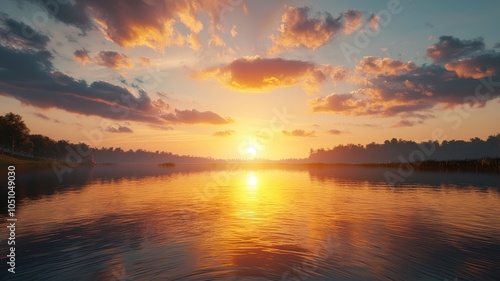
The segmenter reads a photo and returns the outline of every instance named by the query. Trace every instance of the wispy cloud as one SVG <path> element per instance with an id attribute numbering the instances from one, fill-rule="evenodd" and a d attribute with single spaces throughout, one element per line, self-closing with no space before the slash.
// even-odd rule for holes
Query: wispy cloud
<path id="1" fill-rule="evenodd" d="M 106 128 L 105 132 L 116 133 L 133 133 L 133 130 L 126 126 L 120 126 L 116 127 L 110 127 Z"/>
<path id="2" fill-rule="evenodd" d="M 315 131 L 307 131 L 299 129 L 291 131 L 289 131 L 283 130 L 282 133 L 287 136 L 296 137 L 311 137 L 315 135 Z"/>
<path id="3" fill-rule="evenodd" d="M 218 131 L 213 134 L 213 136 L 220 137 L 228 137 L 234 135 L 235 131 L 231 130 L 225 130 L 223 131 Z"/>
<path id="4" fill-rule="evenodd" d="M 45 48 L 50 40 L 48 36 L 34 29 L 30 26 L 22 22 L 20 22 L 8 17 L 7 15 L 0 13 L 0 22 L 3 26 L 0 26 L 0 37 L 4 44 L 19 48 L 27 48 L 36 49 L 40 50 Z"/>

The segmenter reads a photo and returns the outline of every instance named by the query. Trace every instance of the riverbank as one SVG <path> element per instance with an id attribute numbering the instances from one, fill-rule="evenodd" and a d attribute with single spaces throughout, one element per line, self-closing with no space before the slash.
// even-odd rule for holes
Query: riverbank
<path id="1" fill-rule="evenodd" d="M 52 165 L 55 161 L 55 160 L 44 159 L 30 158 L 19 156 L 0 155 L 0 165 L 29 165 L 48 166 Z M 91 163 L 80 163 L 76 165 L 83 165 L 90 166 L 95 165 L 97 164 Z M 65 165 L 66 165 L 70 164 L 63 161 L 56 162 Z M 75 163 L 71 163 L 70 162 L 71 166 L 75 166 Z"/>

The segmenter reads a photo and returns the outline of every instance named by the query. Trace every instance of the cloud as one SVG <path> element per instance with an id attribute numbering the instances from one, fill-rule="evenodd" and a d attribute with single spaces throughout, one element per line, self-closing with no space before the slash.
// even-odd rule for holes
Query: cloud
<path id="1" fill-rule="evenodd" d="M 192 73 L 191 77 L 202 80 L 214 78 L 226 87 L 241 91 L 255 92 L 266 91 L 282 87 L 288 87 L 297 85 L 301 85 L 309 92 L 317 91 L 320 85 L 330 79 L 337 81 L 345 79 L 347 75 L 347 71 L 341 67 L 334 67 L 327 65 L 317 65 L 313 63 L 297 60 L 287 60 L 279 58 L 242 58 L 234 61 L 227 65 L 206 69 L 199 72 Z"/>
<path id="2" fill-rule="evenodd" d="M 0 20 L 4 27 L 0 27 L 0 37 L 2 41 L 7 43 L 6 45 L 19 48 L 30 48 L 40 50 L 45 49 L 45 48 L 50 40 L 49 37 L 33 29 L 33 28 L 26 24 L 7 17 L 3 14 L 0 15 L 3 19 Z"/>
<path id="3" fill-rule="evenodd" d="M 290 49 L 305 48 L 311 50 L 315 50 L 325 45 L 335 36 L 343 33 L 348 35 L 361 28 L 366 22 L 371 30 L 378 30 L 379 17 L 374 15 L 367 17 L 364 12 L 356 10 L 350 10 L 344 11 L 338 18 L 333 18 L 331 14 L 327 13 L 319 13 L 317 18 L 309 17 L 310 8 L 306 7 L 288 7 L 283 15 L 281 19 L 281 24 L 278 30 L 279 34 L 276 36 L 271 34 L 270 38 L 273 44 L 268 52 L 271 54 L 281 53 Z"/>
<path id="4" fill-rule="evenodd" d="M 354 10 L 348 10 L 343 13 L 344 20 L 345 20 L 344 24 L 343 31 L 346 34 L 350 34 L 357 30 L 363 25 L 364 21 L 364 13 L 360 11 Z"/>
<path id="5" fill-rule="evenodd" d="M 202 44 L 198 35 L 193 33 L 186 37 L 186 42 L 189 44 L 190 48 L 196 51 L 200 50 L 202 48 Z"/>
<path id="6" fill-rule="evenodd" d="M 226 137 L 231 136 L 236 132 L 232 130 L 226 130 L 224 131 L 219 131 L 214 133 L 213 136 L 220 137 Z"/>
<path id="7" fill-rule="evenodd" d="M 187 110 L 181 110 L 175 109 L 175 112 L 162 115 L 161 118 L 175 123 L 196 124 L 211 124 L 216 125 L 229 124 L 234 121 L 230 118 L 224 118 L 214 112 L 208 111 L 201 112 L 195 109 Z"/>
<path id="8" fill-rule="evenodd" d="M 46 121 L 50 120 L 50 118 L 44 114 L 35 112 L 31 114 L 33 114 L 33 116 L 34 116 L 44 120 L 48 120 Z"/>
<path id="9" fill-rule="evenodd" d="M 310 131 L 308 132 L 304 130 L 298 129 L 297 130 L 289 131 L 283 130 L 282 133 L 287 136 L 296 137 L 310 137 L 314 136 L 315 132 L 316 131 Z"/>
<path id="10" fill-rule="evenodd" d="M 237 36 L 238 34 L 237 30 L 236 29 L 236 25 L 233 25 L 232 29 L 231 30 L 231 35 L 233 38 Z"/>
<path id="11" fill-rule="evenodd" d="M 411 62 L 405 62 L 388 58 L 364 57 L 356 68 L 357 77 L 354 81 L 364 87 L 345 93 L 335 93 L 322 97 L 315 98 L 309 101 L 313 112 L 328 112 L 337 114 L 357 116 L 374 116 L 383 117 L 400 116 L 404 118 L 414 118 L 418 121 L 407 120 L 394 126 L 399 127 L 420 124 L 426 119 L 436 117 L 430 112 L 438 108 L 449 108 L 459 105 L 467 104 L 474 107 L 482 107 L 488 102 L 499 97 L 500 93 L 494 90 L 500 79 L 500 53 L 491 50 L 485 51 L 482 39 L 468 40 L 462 40 L 447 36 L 440 36 L 440 42 L 428 48 L 438 62 L 429 65 L 417 66 Z M 451 59 L 454 61 L 441 64 Z M 459 58 L 467 54 L 466 58 Z M 484 80 L 476 79 L 488 78 Z"/>
<path id="12" fill-rule="evenodd" d="M 457 38 L 450 36 L 440 36 L 438 42 L 426 49 L 426 54 L 433 62 L 438 63 L 443 63 L 451 61 L 460 58 L 465 57 L 484 50 L 485 46 L 484 42 L 482 38 L 478 38 L 470 40 L 461 40 Z"/>
<path id="13" fill-rule="evenodd" d="M 118 128 L 112 127 L 110 127 L 106 128 L 105 132 L 116 133 L 133 133 L 133 130 L 128 127 L 124 126 L 118 126 Z"/>
<path id="14" fill-rule="evenodd" d="M 198 34 L 205 28 L 199 17 L 202 12 L 209 15 L 210 23 L 210 31 L 213 35 L 220 27 L 220 15 L 229 7 L 235 7 L 234 1 L 222 0 L 187 1 L 181 0 L 150 0 L 134 1 L 112 0 L 103 1 L 99 0 L 84 0 L 64 1 L 68 3 L 57 5 L 46 4 L 50 2 L 31 0 L 31 2 L 41 6 L 58 21 L 77 27 L 84 33 L 91 30 L 98 29 L 110 40 L 125 48 L 140 46 L 145 46 L 161 52 L 168 46 L 186 44 L 188 34 Z"/>
<path id="15" fill-rule="evenodd" d="M 76 61 L 84 65 L 87 63 L 91 62 L 92 60 L 89 55 L 89 51 L 88 51 L 85 49 L 79 49 L 74 52 L 74 56 L 75 60 Z"/>
<path id="16" fill-rule="evenodd" d="M 422 124 L 424 122 L 421 120 L 416 121 L 404 120 L 400 120 L 391 127 L 397 128 L 400 127 L 410 127 L 414 126 L 418 124 Z"/>
<path id="17" fill-rule="evenodd" d="M 152 62 L 150 58 L 146 57 L 140 57 L 140 62 L 141 66 L 151 66 L 152 64 Z"/>
<path id="18" fill-rule="evenodd" d="M 459 77 L 464 78 L 471 78 L 478 79 L 496 75 L 500 74 L 500 53 L 492 52 L 484 54 L 478 56 L 460 60 L 448 63 L 445 66 L 446 70 L 455 72 Z"/>
<path id="19" fill-rule="evenodd" d="M 389 75 L 393 76 L 398 75 L 409 72 L 417 68 L 413 62 L 409 62 L 405 63 L 399 60 L 395 60 L 390 58 L 380 58 L 372 56 L 365 56 L 360 62 L 356 69 L 357 71 L 365 74 L 380 75 Z"/>
<path id="20" fill-rule="evenodd" d="M 460 77 L 456 73 L 447 71 L 442 65 L 429 65 L 420 67 L 412 71 L 398 75 L 380 75 L 369 79 L 369 86 L 346 93 L 335 93 L 322 97 L 315 98 L 310 101 L 313 112 L 327 112 L 345 115 L 364 116 L 374 116 L 387 117 L 401 115 L 412 116 L 429 116 L 428 112 L 437 106 L 448 107 L 469 103 L 474 95 L 477 87 L 482 84 L 478 80 L 468 77 Z M 483 95 L 473 106 L 482 106 L 487 102 L 498 97 L 500 93 L 496 91 Z M 498 75 L 492 77 L 492 81 L 499 81 Z"/>
<path id="21" fill-rule="evenodd" d="M 315 50 L 324 45 L 329 41 L 334 34 L 342 30 L 341 18 L 334 19 L 331 15 L 327 13 L 321 18 L 309 18 L 309 13 L 310 9 L 307 7 L 298 8 L 294 7 L 288 7 L 281 19 L 281 23 L 278 36 L 271 36 L 273 44 L 269 52 L 273 54 L 282 52 L 286 50 L 302 47 L 313 50 Z"/>
<path id="22" fill-rule="evenodd" d="M 164 113 L 168 107 L 163 103 L 151 100 L 146 92 L 139 90 L 137 96 L 131 93 L 128 89 L 101 81 L 97 81 L 90 84 L 82 80 L 77 80 L 58 71 L 54 68 L 50 60 L 53 56 L 47 51 L 23 51 L 4 47 L 0 45 L 0 96 L 12 97 L 19 100 L 22 104 L 44 109 L 57 108 L 68 112 L 90 116 L 97 116 L 108 119 L 133 121 L 160 126 L 164 126 L 173 122 L 191 124 L 199 122 L 204 124 L 207 120 L 217 124 L 229 121 L 212 112 L 178 111 L 176 115 L 171 116 Z M 197 119 L 191 116 L 202 116 Z"/>
<path id="23" fill-rule="evenodd" d="M 368 22 L 368 27 L 373 31 L 378 31 L 379 27 L 380 20 L 380 16 L 373 14 L 372 14 Z"/>
<path id="24" fill-rule="evenodd" d="M 102 51 L 97 55 L 96 60 L 96 64 L 100 65 L 115 69 L 130 69 L 134 66 L 130 59 L 125 55 L 114 51 Z"/>
<path id="25" fill-rule="evenodd" d="M 328 130 L 328 133 L 334 135 L 338 135 L 343 133 L 342 131 L 334 129 L 330 129 L 332 130 Z"/>
<path id="26" fill-rule="evenodd" d="M 357 99 L 354 94 L 348 93 L 343 94 L 331 94 L 325 97 L 314 98 L 311 102 L 314 112 L 328 112 L 345 113 L 349 113 L 359 108 L 364 108 L 368 105 L 367 100 Z"/>
<path id="27" fill-rule="evenodd" d="M 375 128 L 379 128 L 383 127 L 377 124 L 365 123 L 334 123 L 333 125 L 347 126 L 350 127 L 358 127 Z"/>
<path id="28" fill-rule="evenodd" d="M 80 1 L 59 1 L 55 2 L 47 1 L 47 2 L 35 0 L 28 0 L 31 2 L 38 5 L 44 9 L 50 15 L 56 20 L 65 24 L 77 27 L 83 32 L 89 31 L 94 27 L 94 23 L 87 13 L 87 9 L 86 2 L 82 0 Z"/>

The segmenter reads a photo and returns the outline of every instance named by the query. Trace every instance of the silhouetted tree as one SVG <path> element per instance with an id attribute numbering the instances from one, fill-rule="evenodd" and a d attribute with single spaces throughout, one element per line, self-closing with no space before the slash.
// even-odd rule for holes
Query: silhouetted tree
<path id="1" fill-rule="evenodd" d="M 21 116 L 13 113 L 8 113 L 4 116 L 0 116 L 0 153 L 4 154 L 3 153 L 4 147 L 10 147 L 12 156 L 16 149 L 23 150 L 30 150 L 31 145 L 29 143 L 29 130 L 26 125 Z"/>

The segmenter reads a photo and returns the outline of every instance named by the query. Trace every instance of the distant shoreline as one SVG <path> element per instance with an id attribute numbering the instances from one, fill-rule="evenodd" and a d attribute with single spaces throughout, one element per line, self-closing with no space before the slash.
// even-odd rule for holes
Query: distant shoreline
<path id="1" fill-rule="evenodd" d="M 327 167 L 352 167 L 395 168 L 410 169 L 410 167 L 418 171 L 431 171 L 454 172 L 500 173 L 500 158 L 481 158 L 483 159 L 451 160 L 444 160 L 440 161 L 432 160 L 428 160 L 421 162 L 402 163 L 400 162 L 378 163 L 335 163 L 313 162 L 294 163 L 280 162 L 242 162 L 216 163 L 212 164 L 213 166 L 236 165 L 244 167 Z"/>
<path id="2" fill-rule="evenodd" d="M 232 161 L 213 163 L 200 163 L 203 165 L 209 165 L 213 167 L 225 167 L 229 166 L 238 167 L 264 168 L 289 167 L 312 167 L 316 168 L 327 167 L 360 167 L 410 169 L 421 171 L 454 172 L 492 173 L 500 173 L 500 158 L 484 158 L 480 159 L 452 160 L 444 160 L 440 161 L 432 160 L 428 160 L 421 162 L 403 163 L 399 162 L 379 163 L 339 163 L 307 162 L 306 158 L 303 162 L 294 162 L 296 163 L 273 161 L 267 161 L 243 162 Z M 56 163 L 64 165 L 68 163 L 45 159 L 36 159 L 14 156 L 0 155 L 0 164 L 7 165 L 29 165 L 48 166 Z M 79 166 L 103 166 L 118 165 L 121 163 L 80 163 Z M 149 163 L 155 164 L 161 167 L 175 167 L 177 163 Z M 122 163 L 125 164 L 141 164 L 139 163 Z M 74 166 L 76 163 L 69 163 Z"/>

